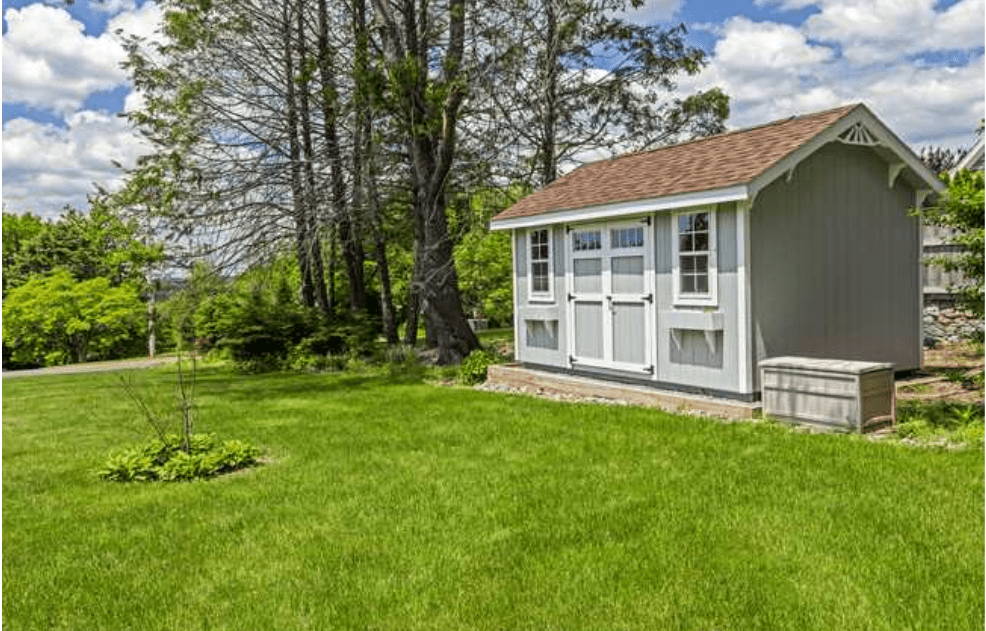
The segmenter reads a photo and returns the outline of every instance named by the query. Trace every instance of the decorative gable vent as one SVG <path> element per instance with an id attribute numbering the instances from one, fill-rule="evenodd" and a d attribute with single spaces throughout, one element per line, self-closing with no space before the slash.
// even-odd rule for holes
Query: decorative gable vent
<path id="1" fill-rule="evenodd" d="M 878 144 L 876 136 L 871 132 L 861 123 L 857 122 L 838 137 L 845 144 L 867 146 L 874 146 Z"/>

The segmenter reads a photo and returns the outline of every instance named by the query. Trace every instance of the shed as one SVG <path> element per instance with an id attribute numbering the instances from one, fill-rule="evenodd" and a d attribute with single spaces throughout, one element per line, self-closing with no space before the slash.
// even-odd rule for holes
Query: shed
<path id="1" fill-rule="evenodd" d="M 900 371 L 920 367 L 922 338 L 921 221 L 908 212 L 941 184 L 920 159 L 863 104 L 855 104 L 585 165 L 494 216 L 490 228 L 512 232 L 516 359 L 524 366 L 751 401 L 760 397 L 758 362 L 771 357 L 794 356 L 891 363 Z"/>

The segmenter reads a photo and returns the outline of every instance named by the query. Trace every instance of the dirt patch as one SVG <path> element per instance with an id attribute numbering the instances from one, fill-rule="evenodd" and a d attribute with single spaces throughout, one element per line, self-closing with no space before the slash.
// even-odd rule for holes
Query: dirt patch
<path id="1" fill-rule="evenodd" d="M 961 403 L 981 403 L 984 399 L 983 377 L 984 363 L 983 345 L 964 343 L 947 344 L 935 349 L 924 349 L 924 369 L 905 378 L 899 378 L 896 383 L 898 401 L 935 401 L 944 400 Z"/>

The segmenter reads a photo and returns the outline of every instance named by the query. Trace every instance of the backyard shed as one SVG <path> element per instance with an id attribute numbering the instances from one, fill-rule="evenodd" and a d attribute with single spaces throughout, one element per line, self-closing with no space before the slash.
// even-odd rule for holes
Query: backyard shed
<path id="1" fill-rule="evenodd" d="M 760 397 L 758 362 L 771 357 L 792 356 L 890 363 L 899 371 L 920 367 L 922 338 L 921 221 L 908 212 L 942 185 L 918 157 L 861 103 L 585 165 L 493 217 L 490 228 L 512 231 L 516 358 L 525 366 L 752 401 Z"/>

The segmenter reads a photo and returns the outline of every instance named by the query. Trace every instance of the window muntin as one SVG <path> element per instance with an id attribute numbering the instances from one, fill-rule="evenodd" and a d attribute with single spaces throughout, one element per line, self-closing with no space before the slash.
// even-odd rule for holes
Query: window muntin
<path id="1" fill-rule="evenodd" d="M 572 251 L 575 252 L 589 251 L 602 249 L 602 234 L 600 230 L 581 230 L 573 233 L 572 240 Z"/>
<path id="2" fill-rule="evenodd" d="M 529 273 L 530 293 L 532 298 L 552 299 L 551 266 L 551 229 L 537 229 L 529 232 L 529 242 L 530 254 Z"/>
<path id="3" fill-rule="evenodd" d="M 716 237 L 716 220 L 715 209 L 709 208 L 674 214 L 673 219 L 672 243 L 674 275 L 673 283 L 675 304 L 688 305 L 714 305 L 717 301 L 717 267 L 715 241 Z"/>
<path id="4" fill-rule="evenodd" d="M 707 295 L 709 291 L 709 243 L 710 229 L 708 211 L 678 216 L 679 293 L 683 296 L 698 294 Z"/>
<path id="5" fill-rule="evenodd" d="M 631 227 L 614 228 L 610 230 L 610 249 L 640 248 L 644 246 L 644 230 L 643 226 L 633 226 Z"/>

